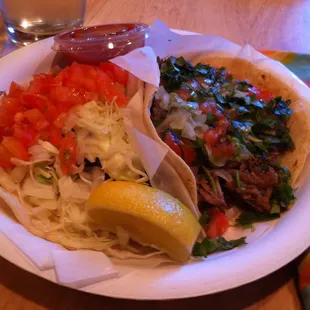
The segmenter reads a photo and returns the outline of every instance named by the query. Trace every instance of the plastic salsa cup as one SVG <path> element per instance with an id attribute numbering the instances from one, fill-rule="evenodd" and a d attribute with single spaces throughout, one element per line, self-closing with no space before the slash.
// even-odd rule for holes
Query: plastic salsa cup
<path id="1" fill-rule="evenodd" d="M 58 34 L 54 39 L 54 43 L 52 49 L 62 54 L 71 61 L 88 64 L 98 64 L 99 62 L 106 61 L 113 58 L 127 53 L 137 48 L 143 47 L 149 35 L 149 29 L 148 25 L 141 23 L 125 23 L 121 24 L 112 24 L 102 25 L 80 28 Z"/>

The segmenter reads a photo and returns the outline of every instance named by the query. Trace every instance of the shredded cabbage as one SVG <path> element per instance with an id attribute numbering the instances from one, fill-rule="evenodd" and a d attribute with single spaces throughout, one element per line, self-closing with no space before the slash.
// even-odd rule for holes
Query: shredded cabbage
<path id="1" fill-rule="evenodd" d="M 11 160 L 17 167 L 6 171 L 0 168 L 0 184 L 7 192 L 12 193 L 19 198 L 24 213 L 14 211 L 28 229 L 37 235 L 62 244 L 68 248 L 101 250 L 110 255 L 122 258 L 130 257 L 145 258 L 154 253 L 146 255 L 139 250 L 132 247 L 129 234 L 121 228 L 117 228 L 117 233 L 113 234 L 103 231 L 88 219 L 85 209 L 87 201 L 91 192 L 98 184 L 114 180 L 128 180 L 143 183 L 148 182 L 148 177 L 144 170 L 138 155 L 134 153 L 125 130 L 122 116 L 116 104 L 108 104 L 92 101 L 70 111 L 62 131 L 63 135 L 73 129 L 77 146 L 77 164 L 71 168 L 71 175 L 63 175 L 59 157 L 59 150 L 47 141 L 40 141 L 28 149 L 30 160 L 26 161 L 15 158 Z M 118 249 L 129 249 L 135 253 L 125 254 Z M 84 165 L 86 159 L 95 166 Z M 101 166 L 97 165 L 99 159 Z"/>

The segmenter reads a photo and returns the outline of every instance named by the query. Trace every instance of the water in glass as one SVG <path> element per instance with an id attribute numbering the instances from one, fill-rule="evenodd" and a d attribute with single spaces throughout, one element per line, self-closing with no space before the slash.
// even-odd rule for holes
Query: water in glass
<path id="1" fill-rule="evenodd" d="M 25 45 L 56 34 L 65 29 L 79 27 L 83 25 L 85 10 L 86 0 L 29 0 L 25 1 L 17 0 L 2 0 L 2 10 L 6 32 L 11 40 L 15 43 Z"/>

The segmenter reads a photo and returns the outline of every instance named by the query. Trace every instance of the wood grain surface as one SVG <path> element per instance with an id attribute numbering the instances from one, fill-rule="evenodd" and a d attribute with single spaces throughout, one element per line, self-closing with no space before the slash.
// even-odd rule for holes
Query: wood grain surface
<path id="1" fill-rule="evenodd" d="M 250 44 L 259 49 L 268 49 L 287 50 L 306 53 L 310 53 L 310 2 L 305 0 L 172 0 L 88 0 L 85 24 L 90 25 L 106 23 L 139 21 L 150 24 L 159 18 L 168 24 L 171 28 L 187 30 L 200 33 L 220 35 L 240 44 Z M 1 258 L 0 259 L 0 309 L 16 310 L 21 309 L 27 310 L 38 309 L 107 309 L 111 310 L 120 309 L 146 309 L 151 310 L 164 309 L 227 309 L 232 310 L 236 309 L 291 310 L 302 309 L 295 285 L 296 268 L 294 262 L 267 277 L 250 284 L 225 292 L 208 296 L 178 301 L 144 302 L 120 300 L 96 296 L 61 287 L 36 277 L 22 270 Z M 0 58 L 18 48 L 6 39 L 2 26 L 0 38 Z M 24 0 L 21 5 L 27 5 Z"/>

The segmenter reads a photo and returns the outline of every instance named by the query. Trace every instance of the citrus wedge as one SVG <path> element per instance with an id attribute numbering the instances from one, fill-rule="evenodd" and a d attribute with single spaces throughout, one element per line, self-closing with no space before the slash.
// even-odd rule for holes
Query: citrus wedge
<path id="1" fill-rule="evenodd" d="M 185 261 L 190 257 L 193 246 L 200 232 L 201 227 L 197 220 L 188 208 L 172 196 L 164 192 L 148 186 L 131 182 L 119 181 L 111 181 L 100 185 L 93 191 L 88 201 L 87 211 L 89 217 L 104 229 L 111 232 L 116 233 L 116 227 L 119 226 L 125 229 L 130 235 L 131 239 L 143 245 L 147 245 L 161 250 L 166 253 L 173 259 L 179 261 Z"/>

